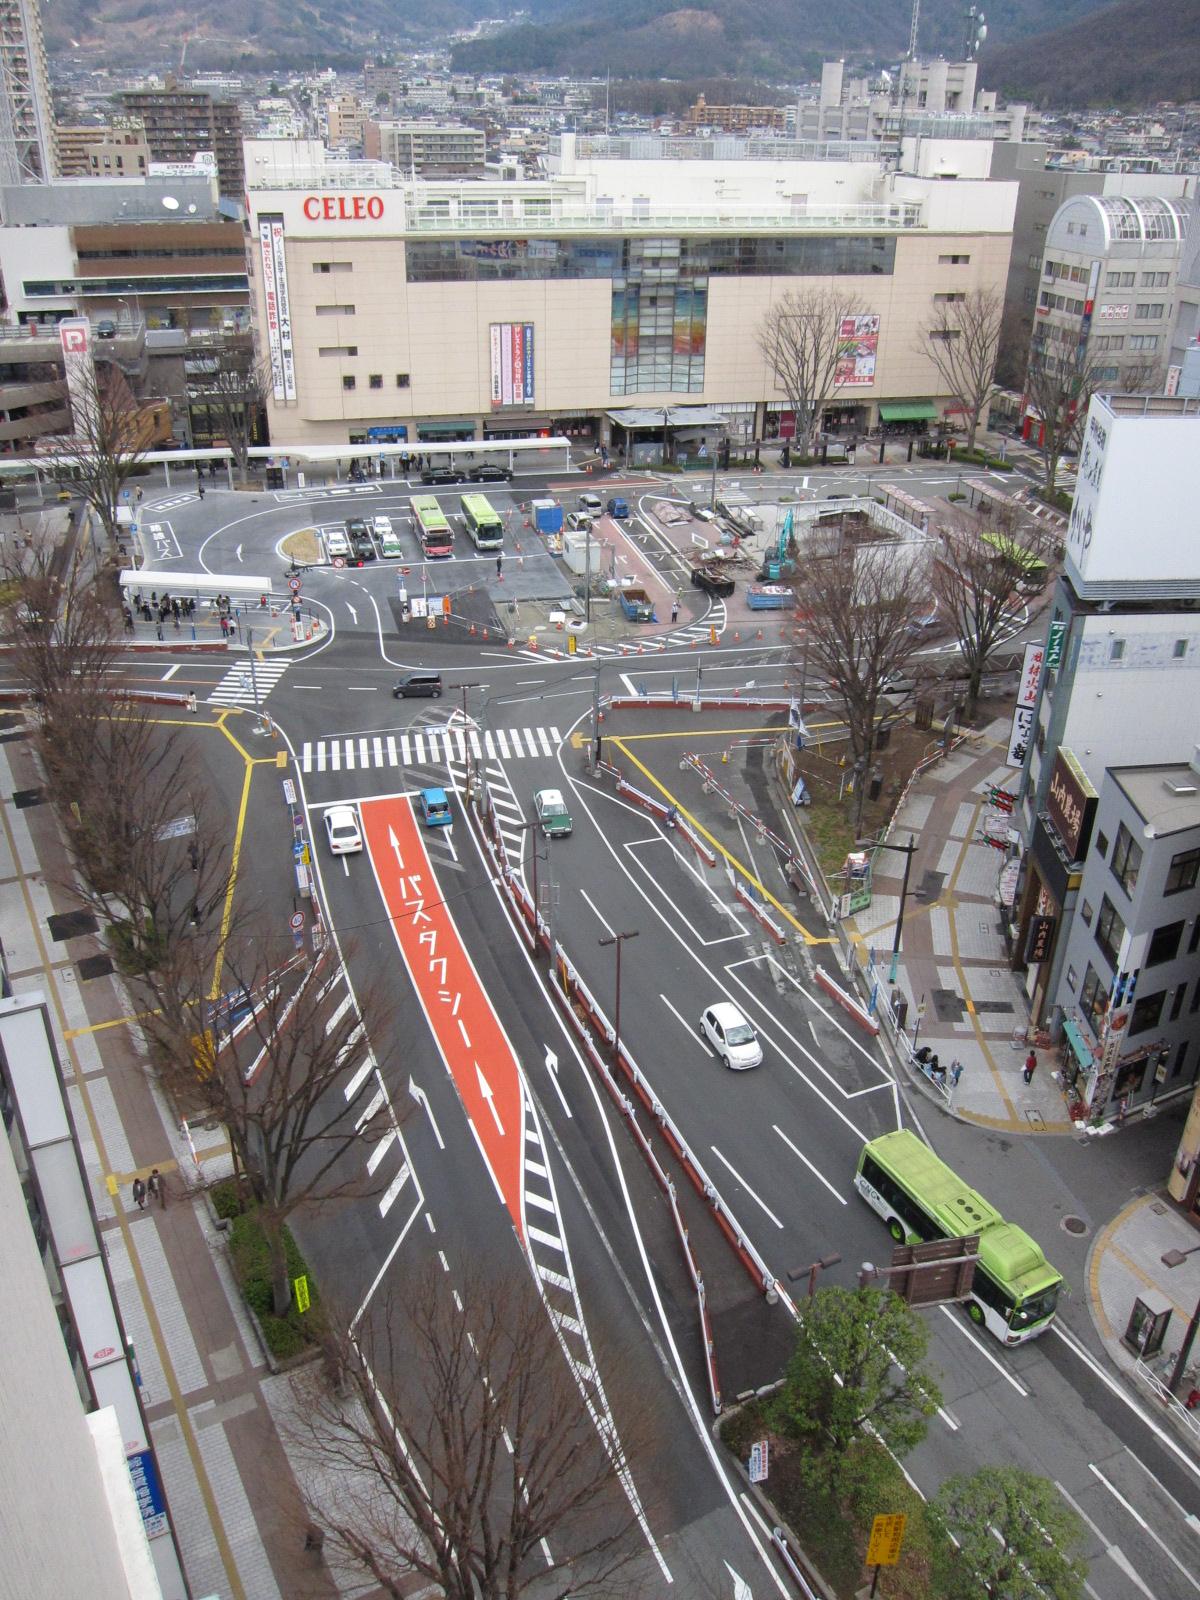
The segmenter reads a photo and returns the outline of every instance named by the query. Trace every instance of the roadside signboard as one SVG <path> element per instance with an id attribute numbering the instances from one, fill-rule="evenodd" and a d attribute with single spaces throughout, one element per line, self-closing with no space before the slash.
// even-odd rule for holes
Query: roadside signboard
<path id="1" fill-rule="evenodd" d="M 907 1519 L 906 1514 L 881 1514 L 874 1518 L 866 1559 L 867 1566 L 893 1566 L 898 1563 L 902 1548 Z"/>
<path id="2" fill-rule="evenodd" d="M 748 1466 L 748 1470 L 751 1483 L 760 1483 L 767 1480 L 769 1472 L 769 1440 L 763 1439 L 752 1444 Z"/>

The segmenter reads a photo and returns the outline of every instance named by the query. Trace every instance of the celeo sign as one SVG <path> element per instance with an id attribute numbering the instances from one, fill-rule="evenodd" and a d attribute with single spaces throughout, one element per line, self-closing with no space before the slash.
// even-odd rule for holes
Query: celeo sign
<path id="1" fill-rule="evenodd" d="M 338 194 L 320 196 L 314 195 L 306 196 L 302 204 L 303 216 L 310 221 L 333 221 L 337 222 L 376 221 L 383 218 L 385 210 L 384 199 L 379 195 L 357 195 Z"/>

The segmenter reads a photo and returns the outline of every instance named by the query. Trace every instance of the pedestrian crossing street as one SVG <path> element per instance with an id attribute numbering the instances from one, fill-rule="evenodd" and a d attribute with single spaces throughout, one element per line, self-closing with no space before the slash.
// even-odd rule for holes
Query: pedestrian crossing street
<path id="1" fill-rule="evenodd" d="M 281 678 L 289 665 L 288 660 L 253 661 L 253 678 L 250 660 L 244 659 L 236 662 L 215 686 L 207 697 L 208 703 L 223 706 L 254 706 L 256 686 L 258 703 L 262 703 Z"/>
<path id="2" fill-rule="evenodd" d="M 299 761 L 303 774 L 363 770 L 373 768 L 424 766 L 487 760 L 507 760 L 534 757 L 553 758 L 563 740 L 557 728 L 502 729 L 483 731 L 456 726 L 436 727 L 426 726 L 388 734 L 366 735 L 304 742 Z"/>

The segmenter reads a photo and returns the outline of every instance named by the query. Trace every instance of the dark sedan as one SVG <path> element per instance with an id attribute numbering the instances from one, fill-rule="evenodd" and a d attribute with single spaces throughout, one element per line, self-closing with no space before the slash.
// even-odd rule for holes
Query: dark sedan
<path id="1" fill-rule="evenodd" d="M 725 572 L 716 566 L 699 566 L 693 570 L 691 578 L 692 584 L 710 594 L 720 598 L 727 598 L 733 595 L 735 588 L 734 580 Z"/>
<path id="2" fill-rule="evenodd" d="M 421 482 L 426 485 L 451 484 L 463 481 L 464 475 L 462 471 L 450 467 L 440 466 L 426 468 L 421 471 Z"/>
<path id="3" fill-rule="evenodd" d="M 495 463 L 484 463 L 471 468 L 468 474 L 470 481 L 477 482 L 506 482 L 511 481 L 513 474 L 509 468 Z"/>

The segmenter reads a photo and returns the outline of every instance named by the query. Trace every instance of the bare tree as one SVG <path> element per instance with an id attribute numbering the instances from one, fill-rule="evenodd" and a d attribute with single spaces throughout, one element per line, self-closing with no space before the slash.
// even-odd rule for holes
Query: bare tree
<path id="1" fill-rule="evenodd" d="M 632 1498 L 626 1492 L 629 1450 L 590 1408 L 555 1333 L 550 1312 L 527 1277 L 468 1281 L 456 1304 L 441 1273 L 433 1269 L 403 1286 L 358 1333 L 356 1405 L 325 1394 L 309 1406 L 307 1442 L 326 1482 L 337 1482 L 337 1498 L 315 1497 L 310 1513 L 326 1534 L 326 1551 L 388 1596 L 401 1597 L 421 1578 L 451 1600 L 513 1600 L 530 1590 L 542 1600 L 637 1593 L 629 1568 L 641 1550 Z"/>
<path id="2" fill-rule="evenodd" d="M 940 611 L 953 628 L 967 676 L 967 717 L 975 715 L 987 662 L 1000 643 L 1012 613 L 1012 592 L 1023 571 L 1016 557 L 1015 542 L 1021 529 L 1018 515 L 994 508 L 986 520 L 957 519 L 942 530 L 942 545 L 934 569 L 934 584 Z M 984 542 L 990 534 L 995 542 Z"/>
<path id="3" fill-rule="evenodd" d="M 225 1125 L 237 1168 L 248 1185 L 270 1252 L 275 1314 L 285 1315 L 291 1298 L 284 1229 L 296 1212 L 365 1193 L 362 1163 L 344 1161 L 351 1149 L 362 1150 L 390 1127 L 386 1104 L 374 1105 L 375 1078 L 367 1072 L 352 1096 L 346 1097 L 346 1073 L 369 1056 L 368 1036 L 385 1037 L 387 1011 L 373 996 L 361 998 L 361 1009 L 338 1004 L 348 980 L 344 965 L 330 946 L 313 960 L 246 928 L 221 949 L 219 975 L 198 1015 L 191 994 L 180 994 L 176 1007 L 165 1006 L 143 1024 L 157 1045 L 161 1072 L 178 1101 Z"/>
<path id="4" fill-rule="evenodd" d="M 74 431 L 71 436 L 58 436 L 52 442 L 46 460 L 55 479 L 77 492 L 98 518 L 112 547 L 118 539 L 117 511 L 123 487 L 138 470 L 153 440 L 153 430 L 161 402 L 149 407 L 137 404 L 120 369 L 108 364 L 90 367 L 81 374 L 79 386 L 71 400 Z"/>
<path id="5" fill-rule="evenodd" d="M 1080 345 L 1047 340 L 1044 333 L 1036 336 L 1031 346 L 1025 381 L 1026 400 L 1036 414 L 1038 431 L 1036 441 L 1043 468 L 1043 489 L 1050 495 L 1056 490 L 1058 469 L 1064 454 L 1077 448 L 1091 396 L 1096 391 L 1099 380 L 1095 363 Z"/>
<path id="6" fill-rule="evenodd" d="M 258 356 L 251 335 L 231 337 L 204 353 L 202 371 L 193 387 L 194 396 L 206 404 L 213 433 L 221 435 L 232 450 L 240 479 L 244 482 L 248 476 L 249 450 L 255 441 L 260 418 L 265 405 L 269 378 L 266 366 Z"/>
<path id="7" fill-rule="evenodd" d="M 997 289 L 976 287 L 954 302 L 938 301 L 919 335 L 919 349 L 933 362 L 945 392 L 956 400 L 967 418 L 967 448 L 973 450 L 982 415 L 996 389 L 995 378 L 1004 314 L 1004 294 Z"/>
<path id="8" fill-rule="evenodd" d="M 795 290 L 774 303 L 756 330 L 757 343 L 795 418 L 795 449 L 810 456 L 824 409 L 854 375 L 854 341 L 843 330 L 849 320 L 866 314 L 860 301 L 849 294 L 829 287 Z"/>
<path id="9" fill-rule="evenodd" d="M 867 774 L 880 729 L 897 720 L 901 705 L 887 696 L 887 687 L 910 662 L 920 644 L 919 635 L 911 625 L 929 596 L 931 545 L 930 541 L 881 539 L 873 532 L 860 540 L 852 527 L 830 530 L 817 528 L 814 541 L 803 550 L 796 581 L 798 608 L 805 614 L 805 646 L 814 667 L 828 678 L 833 695 L 843 710 L 856 776 L 856 830 L 861 831 Z"/>

